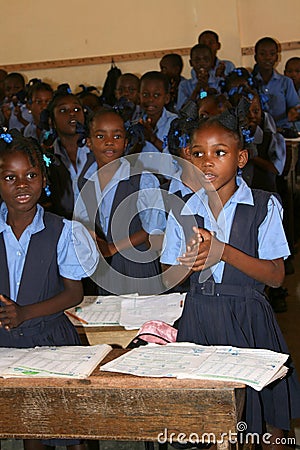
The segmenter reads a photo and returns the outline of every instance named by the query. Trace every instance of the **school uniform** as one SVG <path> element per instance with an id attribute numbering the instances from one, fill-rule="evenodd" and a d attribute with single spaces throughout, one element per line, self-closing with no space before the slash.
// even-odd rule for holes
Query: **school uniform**
<path id="1" fill-rule="evenodd" d="M 287 113 L 289 109 L 298 105 L 299 105 L 299 97 L 296 91 L 292 79 L 273 71 L 272 79 L 266 84 L 264 83 L 260 73 L 258 71 L 255 75 L 254 78 L 257 84 L 258 92 L 266 97 L 266 101 L 262 103 L 264 110 L 272 115 L 276 123 L 277 127 L 284 128 L 290 128 L 291 124 L 288 120 Z"/>
<path id="2" fill-rule="evenodd" d="M 178 168 L 177 162 L 173 158 L 168 149 L 166 145 L 161 152 L 151 143 L 148 140 L 143 147 L 138 159 L 143 165 L 146 170 L 152 171 L 156 174 L 160 174 L 166 178 L 171 177 L 177 172 Z M 165 142 L 167 138 L 171 123 L 178 115 L 168 111 L 164 106 L 161 116 L 158 121 L 154 129 L 154 132 L 161 141 Z"/>
<path id="3" fill-rule="evenodd" d="M 270 192 L 277 192 L 277 183 L 276 185 L 277 175 L 282 175 L 285 166 L 286 158 L 286 146 L 284 138 L 281 134 L 277 132 L 275 122 L 272 116 L 268 113 L 263 113 L 263 122 L 262 127 L 258 126 L 255 131 L 253 144 L 256 146 L 258 156 L 266 160 L 271 161 L 277 170 L 278 174 L 265 170 L 253 164 L 251 158 L 243 169 L 243 177 L 252 188 L 256 188 L 266 190 Z"/>
<path id="4" fill-rule="evenodd" d="M 143 229 L 149 234 L 163 234 L 166 222 L 163 202 L 157 178 L 152 174 L 147 172 L 137 173 L 125 158 L 120 158 L 120 166 L 102 192 L 99 182 L 96 162 L 91 166 L 84 176 L 81 193 L 74 210 L 75 217 L 83 223 L 90 229 L 96 231 L 97 235 L 108 242 L 117 242 Z M 93 276 L 93 280 L 99 285 L 98 292 L 104 296 L 108 293 L 121 294 L 131 293 L 150 294 L 161 293 L 163 289 L 160 274 L 160 268 L 157 253 L 148 249 L 147 243 L 143 243 L 137 246 L 118 252 L 110 258 L 101 258 L 97 271 Z"/>
<path id="5" fill-rule="evenodd" d="M 48 171 L 48 176 L 51 194 L 49 199 L 51 203 L 49 210 L 54 213 L 62 216 L 70 220 L 72 219 L 74 206 L 79 195 L 78 181 L 79 181 L 82 175 L 95 160 L 94 155 L 87 146 L 79 147 L 77 152 L 76 171 L 66 151 L 62 146 L 59 139 L 56 139 L 53 145 L 54 162 L 50 164 Z"/>
<path id="6" fill-rule="evenodd" d="M 190 97 L 195 89 L 198 82 L 198 77 L 197 79 L 196 73 L 194 69 L 192 69 L 191 74 L 191 78 L 181 81 L 178 88 L 177 108 L 178 112 Z M 214 73 L 210 71 L 209 73 L 208 86 L 210 88 L 216 89 L 218 93 L 220 91 L 219 84 L 222 78 L 216 77 Z"/>
<path id="7" fill-rule="evenodd" d="M 179 325 L 177 341 L 186 341 L 204 345 L 228 345 L 247 348 L 264 348 L 288 354 L 288 349 L 277 323 L 271 306 L 264 295 L 264 285 L 246 275 L 237 269 L 221 261 L 211 267 L 200 272 L 194 272 L 190 277 L 191 287 L 186 299 L 183 313 Z M 179 264 L 175 259 L 184 252 L 191 228 L 186 224 L 196 217 L 198 225 L 214 232 L 219 240 L 230 244 L 251 256 L 269 260 L 289 256 L 289 251 L 282 224 L 282 208 L 275 196 L 261 190 L 251 190 L 241 178 L 237 177 L 238 188 L 226 204 L 216 220 L 211 213 L 205 191 L 201 190 L 190 198 L 180 214 L 186 219 L 185 230 L 174 219 L 167 224 L 165 243 L 166 247 L 160 261 L 166 264 Z M 300 386 L 293 366 L 289 360 L 288 365 L 290 369 L 286 377 L 268 386 L 259 392 L 246 387 L 246 407 L 244 420 L 247 424 L 247 432 L 263 433 L 262 425 L 264 421 L 277 428 L 289 430 L 291 418 L 300 417 Z"/>
<path id="8" fill-rule="evenodd" d="M 15 108 L 15 107 L 12 101 L 10 104 L 11 111 L 11 115 L 9 121 L 9 129 L 16 129 L 20 131 L 24 129 L 24 125 L 18 120 L 16 115 L 14 114 Z M 19 104 L 20 108 L 22 117 L 28 122 L 32 122 L 32 115 L 24 104 Z"/>
<path id="9" fill-rule="evenodd" d="M 74 280 L 79 280 L 92 274 L 98 263 L 98 254 L 94 242 L 87 231 L 81 224 L 64 220 L 60 217 L 44 211 L 42 207 L 38 204 L 36 214 L 32 222 L 23 233 L 18 241 L 6 221 L 7 217 L 7 206 L 3 202 L 0 207 L 0 292 L 19 304 L 23 306 L 40 302 L 58 294 L 64 290 L 62 277 Z M 40 346 L 80 345 L 80 339 L 75 328 L 62 310 L 61 312 L 28 320 L 16 327 L 8 330 L 0 326 L 0 347 L 25 348 Z M 42 440 L 45 445 L 69 445 L 80 444 L 79 440 L 51 440 Z"/>
<path id="10" fill-rule="evenodd" d="M 215 76 L 216 71 L 220 64 L 221 63 L 223 63 L 225 65 L 224 74 L 226 76 L 230 73 L 235 69 L 235 64 L 228 60 L 220 60 L 220 59 L 216 57 L 216 59 L 215 66 L 211 69 L 210 69 L 209 73 Z"/>
<path id="11" fill-rule="evenodd" d="M 37 127 L 34 122 L 29 122 L 24 129 L 23 133 L 24 137 L 31 137 L 39 141 L 39 139 L 37 135 Z"/>
<path id="12" fill-rule="evenodd" d="M 180 214 L 184 205 L 193 194 L 194 192 L 186 185 L 181 181 L 180 176 L 182 171 L 181 167 L 178 173 L 178 177 L 173 178 L 161 186 L 165 206 L 166 218 L 171 213 L 174 218 L 180 222 Z M 172 287 L 168 292 L 187 292 L 189 289 L 189 278 L 179 285 Z M 176 322 L 176 326 L 178 326 L 178 322 Z"/>

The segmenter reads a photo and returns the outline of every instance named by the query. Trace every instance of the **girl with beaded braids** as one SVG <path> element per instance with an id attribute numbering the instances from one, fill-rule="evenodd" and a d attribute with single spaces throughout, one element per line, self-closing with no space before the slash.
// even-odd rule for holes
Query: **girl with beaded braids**
<path id="1" fill-rule="evenodd" d="M 83 108 L 79 98 L 73 94 L 67 84 L 62 84 L 54 93 L 52 100 L 43 114 L 44 125 L 47 131 L 54 135 L 55 139 L 52 145 L 51 151 L 54 156 L 54 163 L 50 166 L 48 174 L 51 188 L 51 211 L 64 217 L 71 220 L 73 213 L 74 205 L 79 195 L 78 181 L 84 170 L 94 162 L 94 157 L 82 138 L 81 134 L 85 120 Z M 48 133 L 46 133 L 45 138 L 49 138 Z"/>
<path id="2" fill-rule="evenodd" d="M 27 109 L 31 112 L 32 116 L 32 120 L 25 128 L 23 132 L 25 137 L 32 137 L 40 141 L 42 133 L 40 126 L 40 116 L 42 111 L 47 107 L 51 100 L 53 95 L 53 88 L 49 84 L 42 81 L 38 79 L 31 79 L 27 86 L 27 92 L 26 96 L 27 100 Z"/>
<path id="3" fill-rule="evenodd" d="M 78 222 L 72 222 L 45 211 L 38 202 L 46 182 L 46 175 L 43 155 L 36 140 L 23 137 L 20 132 L 13 130 L 9 133 L 4 130 L 0 133 L 0 193 L 2 200 L 0 207 L 0 330 L 0 347 L 27 348 L 38 346 L 47 346 L 80 345 L 80 340 L 75 328 L 64 313 L 65 310 L 80 303 L 84 299 L 81 279 L 92 274 L 98 264 L 98 255 L 94 242 L 85 228 Z M 78 440 L 24 440 L 24 450 L 42 450 L 54 445 L 66 445 L 69 450 L 84 450 L 84 444 Z"/>
<path id="4" fill-rule="evenodd" d="M 229 110 L 200 124 L 193 134 L 190 145 L 190 160 L 198 169 L 203 187 L 188 200 L 180 213 L 185 220 L 183 227 L 169 214 L 161 262 L 164 270 L 164 281 L 167 286 L 175 279 L 189 276 L 190 284 L 178 330 L 178 341 L 191 342 L 204 345 L 225 345 L 249 348 L 266 348 L 277 352 L 288 353 L 287 347 L 271 307 L 264 294 L 265 285 L 279 287 L 284 279 L 284 259 L 290 254 L 282 224 L 282 206 L 273 194 L 260 190 L 251 190 L 238 173 L 246 165 L 248 152 L 245 148 L 245 138 L 249 141 L 249 134 L 245 126 L 247 110 L 244 99 L 235 111 Z M 276 448 L 285 448 L 276 438 L 283 438 L 283 430 L 290 429 L 290 419 L 300 417 L 300 387 L 293 365 L 289 359 L 289 372 L 285 378 L 277 381 L 258 392 L 249 387 L 246 388 L 246 404 L 244 420 L 247 424 L 247 432 L 262 434 L 267 430 L 272 436 L 272 442 L 277 443 Z M 196 220 L 197 225 L 192 227 Z"/>

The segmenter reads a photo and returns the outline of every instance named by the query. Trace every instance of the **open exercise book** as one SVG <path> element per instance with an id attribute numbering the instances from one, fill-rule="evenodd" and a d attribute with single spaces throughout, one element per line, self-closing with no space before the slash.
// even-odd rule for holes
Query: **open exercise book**
<path id="1" fill-rule="evenodd" d="M 123 326 L 127 329 L 139 329 L 146 321 L 153 320 L 160 320 L 172 325 L 181 315 L 186 294 L 173 293 L 171 294 L 149 296 L 140 296 L 136 294 L 121 296 L 85 296 L 83 301 L 79 306 L 67 310 L 66 313 L 75 325 L 82 325 L 86 327 L 101 326 Z"/>
<path id="2" fill-rule="evenodd" d="M 273 381 L 286 375 L 288 369 L 284 365 L 289 355 L 262 349 L 253 349 L 224 346 L 204 346 L 187 343 L 172 343 L 165 345 L 150 344 L 135 349 L 102 366 L 99 370 L 126 373 L 139 376 L 156 377 L 169 377 L 224 381 L 233 381 L 248 385 L 258 391 Z"/>
<path id="3" fill-rule="evenodd" d="M 86 346 L 79 346 L 41 347 L 20 349 L 16 348 L 0 348 L 0 377 L 4 378 L 19 377 L 51 377 L 78 378 L 87 378 L 97 366 L 112 349 L 109 345 L 103 344 L 102 345 Z"/>

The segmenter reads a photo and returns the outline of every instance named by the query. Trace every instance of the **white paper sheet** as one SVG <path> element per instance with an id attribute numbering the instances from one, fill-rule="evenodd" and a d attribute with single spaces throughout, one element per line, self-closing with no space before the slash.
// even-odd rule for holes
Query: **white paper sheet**
<path id="1" fill-rule="evenodd" d="M 158 377 L 170 377 L 200 379 L 223 381 L 233 381 L 249 385 L 258 391 L 275 379 L 283 377 L 287 373 L 287 369 L 284 365 L 289 355 L 274 352 L 262 349 L 249 349 L 221 346 L 202 346 L 189 343 L 174 343 L 165 345 L 149 344 L 131 351 L 101 367 L 101 370 L 125 373 L 141 376 Z"/>
<path id="2" fill-rule="evenodd" d="M 7 363 L 6 368 L 2 363 L 0 376 L 5 378 L 16 377 L 51 377 L 86 378 L 112 349 L 109 345 L 102 344 L 91 346 L 72 346 L 50 347 L 41 347 L 21 349 L 7 348 L 0 348 L 0 360 Z"/>
<path id="3" fill-rule="evenodd" d="M 172 294 L 149 296 L 142 296 L 130 298 L 123 298 L 122 301 L 120 319 L 120 324 L 127 329 L 139 329 L 146 321 L 153 320 L 158 320 L 163 321 L 171 325 L 181 316 L 184 302 L 186 294 L 172 293 Z"/>

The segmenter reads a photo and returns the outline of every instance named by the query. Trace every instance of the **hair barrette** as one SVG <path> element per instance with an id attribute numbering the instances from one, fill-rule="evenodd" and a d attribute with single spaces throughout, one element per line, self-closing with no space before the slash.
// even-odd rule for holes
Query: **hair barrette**
<path id="1" fill-rule="evenodd" d="M 162 149 L 163 149 L 167 148 L 168 144 L 168 139 L 167 135 L 165 135 L 163 136 L 163 140 Z"/>
<path id="2" fill-rule="evenodd" d="M 208 95 L 209 94 L 205 91 L 201 91 L 199 95 L 199 98 L 202 99 L 207 97 Z"/>
<path id="3" fill-rule="evenodd" d="M 10 143 L 13 141 L 13 138 L 11 134 L 9 133 L 1 133 L 0 136 L 0 138 L 4 140 L 5 142 L 9 144 Z"/>
<path id="4" fill-rule="evenodd" d="M 189 136 L 187 134 L 183 134 L 183 135 L 179 137 L 179 148 L 183 148 L 187 147 L 189 140 Z"/>
<path id="5" fill-rule="evenodd" d="M 43 159 L 45 163 L 46 167 L 49 167 L 52 162 L 51 158 L 44 154 L 43 155 Z"/>
<path id="6" fill-rule="evenodd" d="M 248 129 L 242 128 L 242 134 L 246 143 L 249 144 L 253 142 L 254 141 L 254 137 L 250 136 L 251 131 Z"/>

